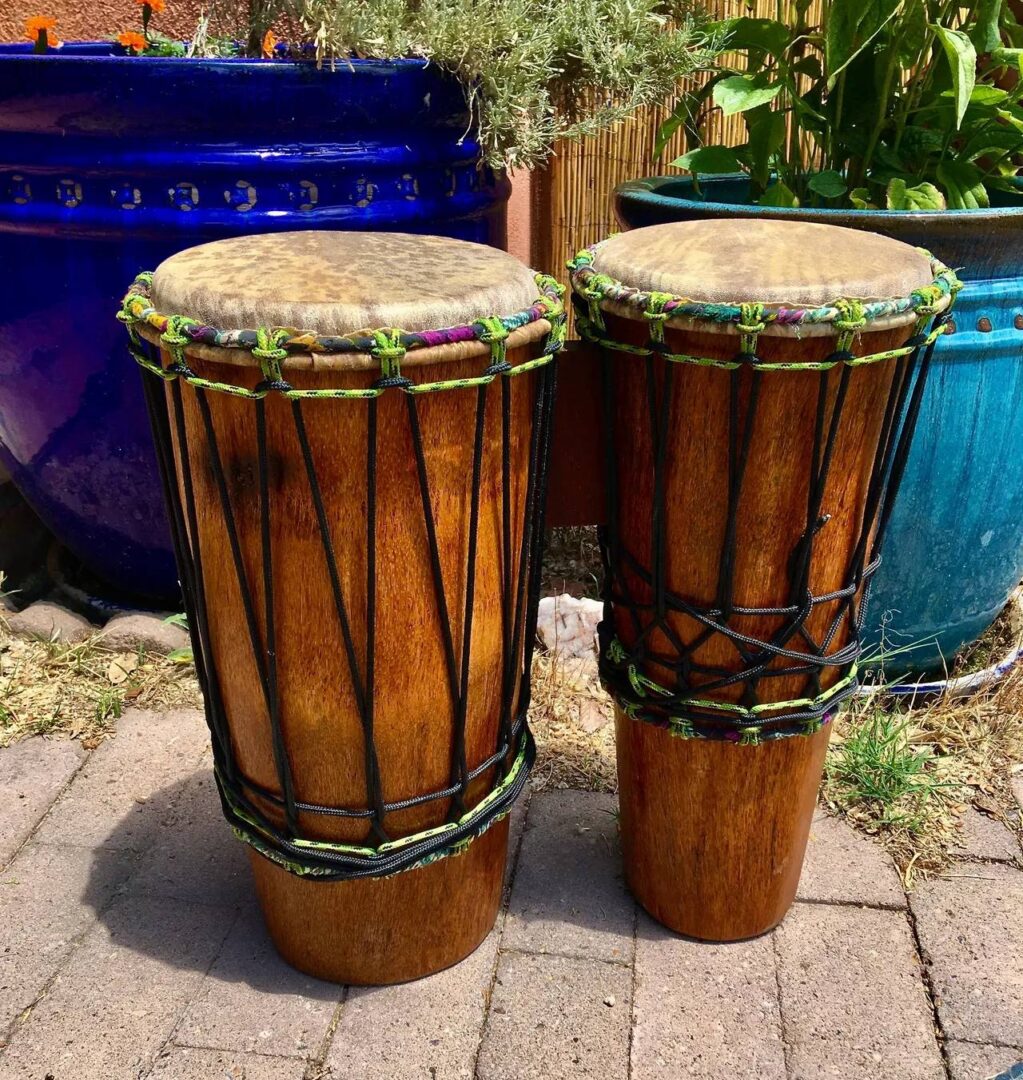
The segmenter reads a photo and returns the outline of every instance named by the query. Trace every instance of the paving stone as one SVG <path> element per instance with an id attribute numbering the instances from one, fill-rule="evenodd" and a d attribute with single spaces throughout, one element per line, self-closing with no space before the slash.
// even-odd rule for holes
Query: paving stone
<path id="1" fill-rule="evenodd" d="M 634 1019 L 631 1054 L 631 1080 L 673 1080 L 681 1076 L 722 1080 L 727 1077 L 755 1076 L 760 1080 L 785 1080 L 786 1074 L 773 945 L 770 936 L 735 944 L 708 944 L 682 939 L 641 913 L 637 932 Z"/>
<path id="2" fill-rule="evenodd" d="M 1017 861 L 1020 857 L 1020 848 L 1015 834 L 1002 822 L 970 806 L 962 815 L 962 839 L 953 854 L 994 861 Z"/>
<path id="3" fill-rule="evenodd" d="M 167 712 L 130 711 L 118 722 L 116 735 L 95 750 L 69 790 L 59 799 L 38 830 L 37 839 L 48 842 L 141 849 L 147 846 L 167 807 L 166 797 L 157 798 L 151 807 L 146 802 L 163 789 L 186 779 L 198 766 L 210 740 L 207 727 L 199 710 L 175 710 Z"/>
<path id="4" fill-rule="evenodd" d="M 472 955 L 448 970 L 406 985 L 375 988 L 351 988 L 326 1059 L 334 1077 L 355 1080 L 471 1080 L 496 964 L 499 931 L 494 930 Z"/>
<path id="5" fill-rule="evenodd" d="M 114 651 L 133 651 L 140 648 L 152 653 L 167 654 L 190 647 L 190 637 L 185 629 L 167 622 L 164 616 L 139 612 L 116 615 L 108 621 L 102 630 L 100 641 L 104 647 Z"/>
<path id="6" fill-rule="evenodd" d="M 950 877 L 921 884 L 909 897 L 925 959 L 929 967 L 943 1029 L 947 1037 L 982 1043 L 1023 1045 L 1023 872 L 1005 865 L 987 864 L 980 866 L 960 866 Z"/>
<path id="7" fill-rule="evenodd" d="M 29 835 L 85 759 L 86 753 L 76 741 L 37 737 L 23 740 L 0 750 L 0 866 L 8 862 Z"/>
<path id="8" fill-rule="evenodd" d="M 186 1045 L 238 1052 L 253 1052 L 278 1056 L 309 1058 L 318 1052 L 342 993 L 340 987 L 305 976 L 285 963 L 274 950 L 254 900 L 233 926 L 214 964 L 176 1030 L 173 1041 Z"/>
<path id="9" fill-rule="evenodd" d="M 797 894 L 798 899 L 828 902 L 845 902 L 880 907 L 906 907 L 906 896 L 895 866 L 887 852 L 878 844 L 858 832 L 845 821 L 818 810 L 813 820 Z"/>
<path id="10" fill-rule="evenodd" d="M 120 853 L 119 864 L 107 863 L 103 879 L 94 874 L 92 855 L 87 849 L 29 843 L 0 877 L 0 1032 L 37 997 L 67 957 L 77 939 L 84 934 L 130 871 L 127 853 Z"/>
<path id="11" fill-rule="evenodd" d="M 12 633 L 20 636 L 73 643 L 81 641 L 96 633 L 98 628 L 86 619 L 54 603 L 47 601 L 37 601 L 20 612 L 6 616 L 8 625 Z"/>
<path id="12" fill-rule="evenodd" d="M 516 877 L 512 891 L 503 942 L 505 948 L 632 962 L 635 906 L 624 885 L 613 796 L 573 791 L 534 794 L 529 811 Z"/>
<path id="13" fill-rule="evenodd" d="M 149 844 L 128 884 L 128 891 L 206 903 L 238 906 L 251 903 L 254 891 L 245 845 L 236 839 L 224 817 L 211 768 L 208 763 L 173 789 L 171 797 L 156 796 L 148 803 L 156 819 Z"/>
<path id="14" fill-rule="evenodd" d="M 951 1041 L 945 1045 L 949 1063 L 949 1080 L 991 1080 L 999 1074 L 1005 1072 L 1012 1066 L 1023 1061 L 1023 1047 L 1011 1047 Z"/>
<path id="15" fill-rule="evenodd" d="M 623 965 L 561 956 L 506 953 L 501 956 L 487 1023 L 477 1065 L 477 1080 L 566 1080 L 577 1077 L 590 1077 L 602 1080 L 626 1080 L 628 1073 L 628 1047 L 631 1012 L 631 970 Z"/>
<path id="16" fill-rule="evenodd" d="M 521 843 L 527 819 L 529 803 L 532 796 L 531 788 L 527 786 L 515 803 L 509 816 L 509 830 L 508 851 L 503 888 L 505 902 L 507 903 L 521 852 Z"/>
<path id="17" fill-rule="evenodd" d="M 235 915 L 226 909 L 147 898 L 127 897 L 112 906 L 89 932 L 47 993 L 15 1031 L 0 1059 L 0 1079 L 37 1080 L 51 1074 L 55 1080 L 127 1080 L 145 1072 L 201 982 Z"/>
<path id="18" fill-rule="evenodd" d="M 277 1057 L 217 1051 L 197 1048 L 172 1046 L 158 1060 L 149 1077 L 170 1080 L 303 1080 L 305 1065 L 301 1061 Z"/>
<path id="19" fill-rule="evenodd" d="M 829 1076 L 861 1080 L 944 1080 L 945 1070 L 935 1037 L 933 1019 L 907 919 L 903 912 L 826 905 L 797 903 L 774 935 L 778 952 L 783 1024 L 791 1080 L 820 1080 Z"/>

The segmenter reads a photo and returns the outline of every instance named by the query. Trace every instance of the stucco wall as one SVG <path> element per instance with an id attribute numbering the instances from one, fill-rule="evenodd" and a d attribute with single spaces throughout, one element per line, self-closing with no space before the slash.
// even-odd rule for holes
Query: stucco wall
<path id="1" fill-rule="evenodd" d="M 140 9 L 135 0 L 0 0 L 0 41 L 22 40 L 25 20 L 34 15 L 47 15 L 56 17 L 58 35 L 65 40 L 89 40 L 110 38 L 127 29 L 139 29 Z M 167 0 L 166 12 L 154 19 L 153 28 L 169 35 L 189 36 L 197 21 L 201 4 L 200 0 Z"/>

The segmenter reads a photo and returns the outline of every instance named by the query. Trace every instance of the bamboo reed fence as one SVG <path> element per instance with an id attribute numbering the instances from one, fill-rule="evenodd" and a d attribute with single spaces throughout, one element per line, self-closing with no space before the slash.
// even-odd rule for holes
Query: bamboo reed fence
<path id="1" fill-rule="evenodd" d="M 675 104 L 669 101 L 658 107 L 644 109 L 615 128 L 581 141 L 561 141 L 547 166 L 531 176 L 531 263 L 537 269 L 563 278 L 565 264 L 579 249 L 618 230 L 610 199 L 614 188 L 623 181 L 670 171 L 667 164 L 686 151 L 684 136 L 680 131 L 655 161 L 654 153 L 659 128 Z M 709 6 L 716 19 L 744 15 L 767 18 L 776 16 L 776 0 L 715 0 Z M 744 129 L 742 116 L 723 117 L 715 109 L 704 128 L 706 141 L 742 142 Z M 822 0 L 814 0 L 808 16 L 814 21 Z"/>

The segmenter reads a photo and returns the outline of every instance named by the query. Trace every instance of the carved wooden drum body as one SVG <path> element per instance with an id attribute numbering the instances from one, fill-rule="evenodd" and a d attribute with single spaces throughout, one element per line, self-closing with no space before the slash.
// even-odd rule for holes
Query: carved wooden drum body
<path id="1" fill-rule="evenodd" d="M 401 982 L 446 967 L 471 952 L 492 927 L 500 901 L 507 844 L 507 813 L 525 781 L 535 751 L 525 720 L 536 609 L 554 354 L 564 333 L 559 289 L 502 252 L 459 241 L 401 234 L 307 233 L 224 240 L 179 253 L 136 282 L 122 310 L 143 365 L 226 817 L 250 847 L 256 886 L 269 930 L 285 959 L 317 977 L 357 983 Z"/>
<path id="2" fill-rule="evenodd" d="M 859 623 L 879 541 L 904 463 L 932 345 L 958 284 L 951 273 L 918 250 L 872 234 L 802 223 L 705 221 L 641 228 L 582 252 L 572 266 L 579 330 L 600 350 L 608 523 L 603 533 L 606 609 L 601 631 L 601 675 L 616 702 L 621 824 L 627 875 L 635 895 L 654 916 L 681 933 L 728 941 L 760 934 L 778 923 L 794 898 L 834 710 L 855 689 Z"/>

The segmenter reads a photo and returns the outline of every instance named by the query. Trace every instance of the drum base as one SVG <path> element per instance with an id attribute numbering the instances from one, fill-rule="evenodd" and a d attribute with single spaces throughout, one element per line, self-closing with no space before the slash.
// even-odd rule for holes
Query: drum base
<path id="1" fill-rule="evenodd" d="M 500 907 L 508 841 L 507 817 L 475 840 L 464 852 L 391 877 L 328 883 L 293 875 L 251 849 L 249 853 L 262 912 L 276 949 L 289 964 L 308 975 L 329 981 L 359 985 L 383 985 L 410 981 L 446 969 L 472 953 L 492 929 Z"/>
<path id="2" fill-rule="evenodd" d="M 616 708 L 616 728 L 621 832 L 627 882 L 636 899 L 655 919 L 681 934 L 702 940 L 725 942 L 753 938 L 781 923 L 795 897 L 830 734 L 830 724 L 812 736 L 778 739 L 753 747 L 724 742 L 678 738 L 653 725 L 631 719 Z"/>

